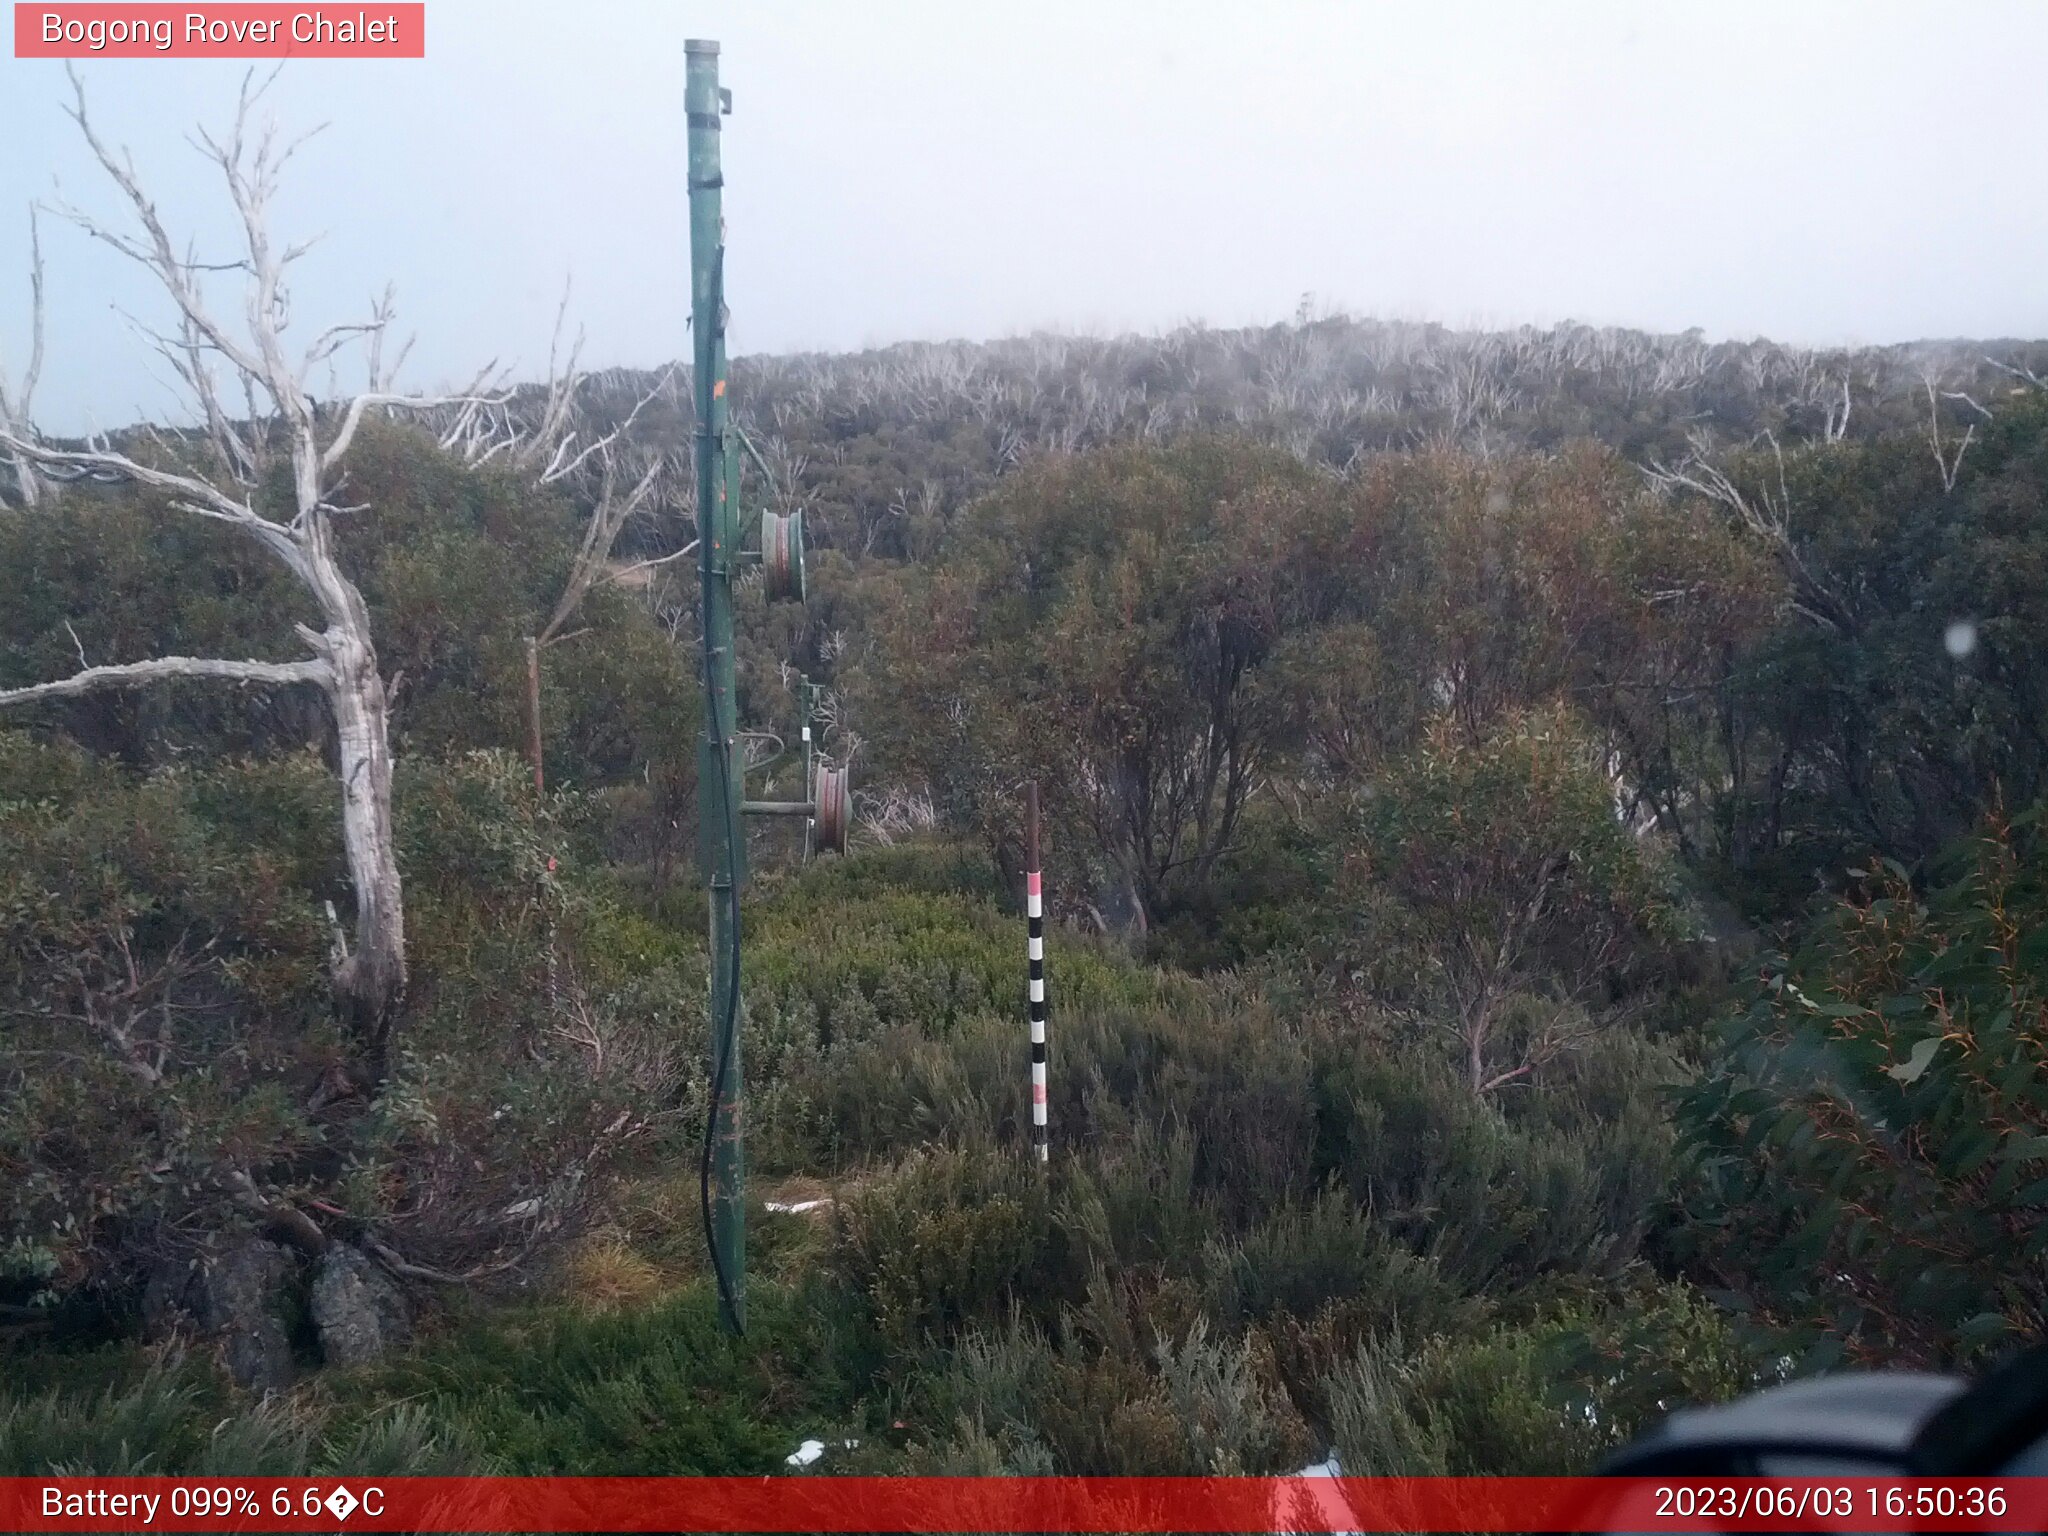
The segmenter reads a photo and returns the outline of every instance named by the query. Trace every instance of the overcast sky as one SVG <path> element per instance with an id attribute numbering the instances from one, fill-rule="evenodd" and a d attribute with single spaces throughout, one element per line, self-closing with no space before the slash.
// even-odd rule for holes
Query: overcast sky
<path id="1" fill-rule="evenodd" d="M 847 349 L 905 339 L 1267 322 L 1290 317 L 1303 293 L 1353 313 L 1490 325 L 1570 319 L 1820 343 L 2048 333 L 2048 181 L 2036 169 L 2048 9 L 2034 0 L 1920 3 L 1393 0 L 761 0 L 724 4 L 677 0 L 429 0 L 425 61 L 291 63 L 270 97 L 283 127 L 329 126 L 295 161 L 277 219 L 280 235 L 328 234 L 299 270 L 293 311 L 311 329 L 353 316 L 389 278 L 418 341 L 407 382 L 432 387 L 496 357 L 538 374 L 564 278 L 594 365 L 661 363 L 686 346 L 683 39 L 716 37 L 736 109 L 725 134 L 733 350 Z M 50 349 L 38 417 L 58 432 L 167 412 L 161 370 L 116 311 L 164 312 L 117 257 L 46 217 Z M 104 136 L 127 144 L 172 224 L 224 249 L 221 189 L 181 135 L 195 122 L 223 122 L 242 66 L 172 59 L 82 65 Z M 27 335 L 27 203 L 53 189 L 92 210 L 119 211 L 66 117 L 61 64 L 1 59 L 0 360 L 18 368 Z"/>

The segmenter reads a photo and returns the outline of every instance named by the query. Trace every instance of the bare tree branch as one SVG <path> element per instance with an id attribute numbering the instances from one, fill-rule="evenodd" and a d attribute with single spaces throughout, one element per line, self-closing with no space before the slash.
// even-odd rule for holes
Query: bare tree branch
<path id="1" fill-rule="evenodd" d="M 527 664 L 526 708 L 530 767 L 537 793 L 545 790 L 544 741 L 541 714 L 541 653 L 545 648 L 584 631 L 562 632 L 592 590 L 623 579 L 625 575 L 679 558 L 686 550 L 629 567 L 627 571 L 613 571 L 609 565 L 611 551 L 624 525 L 652 499 L 669 463 L 664 455 L 654 455 L 630 491 L 618 495 L 616 457 L 607 445 L 630 425 L 631 418 L 594 446 L 603 464 L 602 488 L 563 590 L 544 627 L 526 640 Z"/>
<path id="2" fill-rule="evenodd" d="M 259 515 L 247 501 L 237 499 L 210 482 L 194 476 L 149 465 L 110 449 L 65 450 L 53 448 L 0 429 L 0 448 L 48 469 L 70 469 L 80 472 L 70 478 L 87 477 L 129 481 L 172 493 L 181 509 L 240 526 L 260 539 L 302 578 L 306 575 L 304 553 L 288 529 Z"/>
<path id="3" fill-rule="evenodd" d="M 351 446 L 366 411 L 373 407 L 394 407 L 417 410 L 428 410 L 453 405 L 481 405 L 498 404 L 511 397 L 507 393 L 484 398 L 469 394 L 428 397 L 390 393 L 368 392 L 357 396 L 349 404 L 341 428 L 320 457 L 320 466 L 323 471 L 335 467 Z"/>
<path id="4" fill-rule="evenodd" d="M 663 458 L 654 458 L 631 490 L 622 497 L 615 493 L 615 466 L 607 453 L 604 489 L 589 521 L 569 579 L 548 622 L 535 640 L 545 646 L 575 612 L 590 590 L 604 581 L 610 552 L 626 522 L 646 504 L 667 465 Z"/>
<path id="5" fill-rule="evenodd" d="M 1968 406 L 1988 422 L 1996 419 L 1992 411 L 1980 403 L 1966 391 L 1943 391 L 1942 398 L 1960 401 Z"/>
<path id="6" fill-rule="evenodd" d="M 1791 500 L 1783 450 L 1774 434 L 1765 432 L 1776 462 L 1778 487 L 1775 495 L 1767 488 L 1753 495 L 1745 492 L 1711 457 L 1711 443 L 1696 433 L 1691 440 L 1691 452 L 1675 467 L 1653 461 L 1643 472 L 1652 485 L 1667 493 L 1686 491 L 1734 512 L 1743 525 L 1770 544 L 1795 587 L 1792 609 L 1825 628 L 1845 633 L 1855 628 L 1854 616 L 1847 604 L 1813 574 L 1800 553 L 1791 531 Z"/>
<path id="7" fill-rule="evenodd" d="M 576 366 L 584 343 L 584 334 L 580 328 L 570 348 L 566 362 L 558 371 L 557 360 L 571 293 L 572 282 L 566 279 L 551 338 L 547 382 L 547 393 L 541 419 L 531 436 L 532 452 L 539 454 L 552 453 L 556 462 L 567 451 L 574 434 L 568 430 L 576 393 L 583 379 Z M 543 473 L 542 483 L 547 483 L 549 475 L 561 473 L 551 461 L 549 471 Z"/>
<path id="8" fill-rule="evenodd" d="M 246 435 L 234 425 L 221 403 L 212 370 L 204 354 L 204 337 L 188 316 L 181 316 L 181 334 L 178 349 L 174 354 L 167 344 L 163 349 L 199 403 L 211 445 L 223 465 L 245 486 L 252 486 L 261 478 L 264 468 L 262 433 L 250 411 L 251 423 Z"/>
<path id="9" fill-rule="evenodd" d="M 388 392 L 412 347 L 413 338 L 409 337 L 402 343 L 387 369 L 384 363 L 383 350 L 389 328 L 395 316 L 395 288 L 388 283 L 383 293 L 373 304 L 372 313 L 374 323 L 368 334 L 367 373 L 367 389 L 371 392 Z"/>
<path id="10" fill-rule="evenodd" d="M 2048 390 L 2048 379 L 2044 379 L 2032 370 L 2002 362 L 1995 358 L 1987 356 L 1984 361 L 1991 366 L 2022 380 L 2036 389 Z"/>
<path id="11" fill-rule="evenodd" d="M 1842 442 L 1846 436 L 1853 405 L 1850 381 L 1846 374 L 1841 381 L 1841 404 L 1838 412 L 1831 402 L 1825 402 L 1823 407 L 1825 415 L 1824 440 L 1830 443 Z"/>
<path id="12" fill-rule="evenodd" d="M 30 351 L 18 392 L 11 390 L 5 369 L 0 367 L 0 432 L 30 437 L 33 402 L 40 376 L 44 354 L 45 300 L 44 270 L 37 210 L 30 206 L 31 298 Z M 27 461 L 18 454 L 10 456 L 19 495 L 24 505 L 33 507 L 38 499 L 39 485 Z"/>
<path id="13" fill-rule="evenodd" d="M 626 436 L 643 410 L 667 388 L 673 378 L 675 370 L 673 365 L 662 372 L 651 387 L 638 398 L 625 417 L 612 431 L 594 441 L 564 463 L 564 457 L 576 436 L 572 431 L 564 439 L 548 469 L 540 475 L 540 484 L 552 484 L 573 474 L 592 457 L 606 453 L 613 444 Z"/>
<path id="14" fill-rule="evenodd" d="M 168 656 L 130 663 L 89 667 L 65 679 L 0 691 L 0 706 L 81 695 L 103 689 L 138 686 L 174 678 L 214 678 L 240 682 L 282 685 L 313 683 L 327 688 L 333 681 L 331 669 L 324 660 L 314 659 L 285 663 Z"/>
<path id="15" fill-rule="evenodd" d="M 30 352 L 18 399 L 12 403 L 24 420 L 32 415 L 33 400 L 39 381 L 44 358 L 46 321 L 44 265 L 40 241 L 39 214 L 32 206 L 30 212 L 31 264 L 30 282 L 32 311 Z"/>
<path id="16" fill-rule="evenodd" d="M 699 541 L 693 538 L 686 545 L 667 555 L 647 559 L 617 568 L 607 568 L 600 579 L 599 585 L 619 583 L 642 571 L 659 568 L 694 554 L 699 546 Z"/>
<path id="17" fill-rule="evenodd" d="M 1935 380 L 1930 376 L 1923 380 L 1928 401 L 1930 416 L 1930 445 L 1946 492 L 1952 492 L 1957 482 L 1962 460 L 1974 437 L 1975 423 L 1971 424 L 1957 443 L 1952 454 L 1947 451 L 1942 432 Z"/>
<path id="18" fill-rule="evenodd" d="M 250 377 L 269 383 L 261 358 L 225 331 L 208 313 L 186 263 L 180 261 L 153 202 L 141 186 L 131 158 L 125 153 L 117 159 L 90 124 L 83 84 L 74 65 L 66 64 L 75 99 L 67 109 L 99 162 L 127 199 L 147 235 L 147 244 L 118 235 L 79 210 L 64 206 L 61 211 L 89 235 L 150 268 L 186 317 L 224 357 Z M 239 146 L 242 127 L 252 100 L 245 78 L 232 141 Z M 238 168 L 227 166 L 232 189 L 241 179 Z M 235 191 L 238 206 L 245 202 L 242 192 Z M 275 402 L 280 410 L 288 408 L 282 400 Z"/>

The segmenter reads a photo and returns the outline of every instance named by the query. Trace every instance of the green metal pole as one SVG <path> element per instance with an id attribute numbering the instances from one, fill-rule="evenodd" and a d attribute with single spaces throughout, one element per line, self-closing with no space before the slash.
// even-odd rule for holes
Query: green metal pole
<path id="1" fill-rule="evenodd" d="M 743 756 L 737 745 L 732 579 L 737 559 L 737 507 L 730 496 L 727 380 L 725 366 L 720 128 L 726 100 L 718 85 L 718 43 L 692 39 L 685 44 L 691 249 L 695 455 L 705 687 L 704 733 L 699 747 L 700 865 L 708 894 L 711 961 L 710 1013 L 714 1102 L 707 1158 L 710 1192 L 709 1232 L 722 1325 L 731 1333 L 745 1331 L 745 1215 L 738 947 L 739 892 L 745 877 L 741 813 Z"/>

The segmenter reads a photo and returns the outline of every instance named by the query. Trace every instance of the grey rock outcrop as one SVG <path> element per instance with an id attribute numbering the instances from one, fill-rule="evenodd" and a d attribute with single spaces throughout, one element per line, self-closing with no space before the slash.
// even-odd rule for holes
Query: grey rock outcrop
<path id="1" fill-rule="evenodd" d="M 328 1364 L 355 1365 L 375 1361 L 411 1338 L 411 1316 L 405 1293 L 395 1280 L 357 1247 L 337 1241 L 316 1262 L 310 1290 L 310 1311 Z"/>
<path id="2" fill-rule="evenodd" d="M 159 1340 L 189 1328 L 216 1341 L 231 1377 L 243 1387 L 266 1392 L 289 1386 L 296 1372 L 287 1324 L 298 1279 L 298 1261 L 290 1250 L 259 1238 L 238 1238 L 198 1257 L 163 1267 L 149 1278 L 142 1301 L 145 1334 Z"/>

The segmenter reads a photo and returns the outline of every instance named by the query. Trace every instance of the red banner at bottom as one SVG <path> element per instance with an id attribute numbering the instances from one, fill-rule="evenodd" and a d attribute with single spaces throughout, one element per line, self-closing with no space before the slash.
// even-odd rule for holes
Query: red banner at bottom
<path id="1" fill-rule="evenodd" d="M 0 1478 L 0 1532 L 321 1532 L 1036 1533 L 1932 1531 L 2048 1531 L 2048 1478 L 1977 1479 L 1209 1478 L 908 1478 L 796 1476 L 764 1478 L 348 1478 L 342 1479 Z"/>

